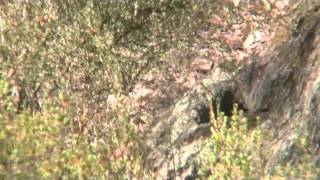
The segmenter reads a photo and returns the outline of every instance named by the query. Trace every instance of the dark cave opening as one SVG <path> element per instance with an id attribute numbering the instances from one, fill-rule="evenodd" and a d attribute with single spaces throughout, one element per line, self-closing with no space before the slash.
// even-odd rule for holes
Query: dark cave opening
<path id="1" fill-rule="evenodd" d="M 212 99 L 212 106 L 214 110 L 215 116 L 217 113 L 217 104 L 220 103 L 219 110 L 219 111 L 224 113 L 227 117 L 231 117 L 234 104 L 238 104 L 239 109 L 246 111 L 246 110 L 242 104 L 236 98 L 233 92 L 231 91 L 224 91 L 224 92 L 221 98 L 220 102 L 216 99 Z M 207 105 L 202 107 L 201 108 L 199 112 L 199 119 L 197 123 L 200 124 L 202 124 L 210 122 L 209 108 Z"/>
<path id="2" fill-rule="evenodd" d="M 224 112 L 225 115 L 229 117 L 232 115 L 233 105 L 236 103 L 240 104 L 236 101 L 234 94 L 230 91 L 225 91 L 221 99 L 220 106 L 220 112 Z M 213 105 L 214 108 L 217 105 Z M 217 103 L 218 102 L 214 103 L 217 104 Z"/>

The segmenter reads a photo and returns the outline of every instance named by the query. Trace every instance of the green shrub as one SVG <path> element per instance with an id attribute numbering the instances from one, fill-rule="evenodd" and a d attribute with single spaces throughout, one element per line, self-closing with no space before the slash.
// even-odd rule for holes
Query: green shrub
<path id="1" fill-rule="evenodd" d="M 0 82 L 0 142 L 1 146 L 0 153 L 0 177 L 7 179 L 24 179 L 28 178 L 37 179 L 55 179 L 59 178 L 68 179 L 103 179 L 107 177 L 111 178 L 122 179 L 128 176 L 141 177 L 147 177 L 147 172 L 144 172 L 141 161 L 142 159 L 141 148 L 139 143 L 139 138 L 134 132 L 130 124 L 118 125 L 118 130 L 107 129 L 105 133 L 110 133 L 104 135 L 96 134 L 90 139 L 85 135 L 72 130 L 70 127 L 71 119 L 70 115 L 63 112 L 57 106 L 46 104 L 42 110 L 38 112 L 34 112 L 27 110 L 23 110 L 18 113 L 15 112 L 10 96 L 8 96 L 8 83 L 1 79 Z M 121 120 L 121 118 L 127 118 L 127 113 L 119 110 L 114 116 L 115 120 Z M 115 155 L 120 148 L 125 148 L 121 154 Z M 99 128 L 96 133 L 101 133 Z"/>
<path id="2" fill-rule="evenodd" d="M 76 0 L 64 1 L 34 0 L 16 2 L 12 1 L 0 2 L 0 54 L 1 93 L 0 100 L 1 104 L 0 123 L 1 153 L 0 176 L 6 178 L 22 179 L 29 178 L 42 179 L 63 178 L 80 179 L 108 177 L 118 179 L 126 176 L 139 177 L 150 175 L 142 165 L 142 159 L 144 150 L 139 137 L 130 121 L 131 111 L 125 99 L 133 87 L 145 74 L 151 70 L 156 72 L 160 67 L 158 59 L 171 49 L 176 50 L 192 42 L 189 37 L 203 22 L 201 18 L 194 18 L 207 4 L 194 1 L 171 0 L 159 1 L 146 1 L 142 0 L 128 1 L 92 1 Z M 107 102 L 109 96 L 116 96 L 118 101 L 112 109 Z M 189 18 L 195 19 L 190 23 Z"/>
<path id="3" fill-rule="evenodd" d="M 310 150 L 310 144 L 308 140 L 308 136 L 304 135 L 301 130 L 297 130 L 294 138 L 291 142 L 292 144 L 291 149 L 287 149 L 284 151 L 294 151 L 294 157 L 288 161 L 281 160 L 281 154 L 286 153 L 280 150 L 277 152 L 279 156 L 275 157 L 277 161 L 276 163 L 267 165 L 267 162 L 271 162 L 272 149 L 268 148 L 272 142 L 270 137 L 260 124 L 257 117 L 256 128 L 251 125 L 252 120 L 246 118 L 241 110 L 235 104 L 232 117 L 226 117 L 223 113 L 219 112 L 212 124 L 211 130 L 212 134 L 211 138 L 205 143 L 205 147 L 201 153 L 201 170 L 200 174 L 202 178 L 207 179 L 278 179 L 285 179 L 289 178 L 298 179 L 318 179 L 320 174 L 319 168 L 317 168 L 312 158 L 313 156 Z M 274 167 L 272 173 L 268 172 L 266 167 L 270 168 Z"/>
<path id="4" fill-rule="evenodd" d="M 250 179 L 255 179 L 262 174 L 263 160 L 261 156 L 263 132 L 260 128 L 249 130 L 248 127 L 248 119 L 244 116 L 242 111 L 239 111 L 235 104 L 233 111 L 233 115 L 229 118 L 222 113 L 218 113 L 217 118 L 213 121 L 220 121 L 211 127 L 212 135 L 202 153 L 203 158 L 202 165 L 202 175 L 206 177 L 209 173 L 209 179 L 241 179 L 245 178 Z"/>

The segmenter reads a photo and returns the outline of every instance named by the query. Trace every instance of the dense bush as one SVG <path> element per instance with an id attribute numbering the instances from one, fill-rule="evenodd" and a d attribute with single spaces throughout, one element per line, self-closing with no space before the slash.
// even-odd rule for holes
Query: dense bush
<path id="1" fill-rule="evenodd" d="M 132 130 L 129 124 L 118 124 L 113 127 L 105 127 L 104 131 L 97 130 L 96 132 L 92 132 L 94 137 L 88 140 L 88 135 L 72 130 L 73 123 L 70 114 L 61 111 L 61 107 L 50 102 L 44 102 L 41 111 L 34 112 L 27 110 L 22 110 L 18 113 L 15 112 L 12 100 L 8 93 L 9 84 L 2 79 L 0 81 L 0 143 L 1 147 L 0 154 L 0 177 L 6 179 L 54 179 L 58 177 L 70 179 L 107 178 L 105 177 L 121 179 L 127 176 L 133 175 L 139 177 L 148 175 L 143 170 L 141 166 L 141 153 L 138 138 Z M 110 120 L 122 122 L 126 122 L 126 112 L 123 112 L 119 109 Z M 57 101 L 63 101 L 63 96 Z M 126 153 L 130 150 L 130 154 Z M 120 129 L 113 129 L 115 127 Z M 123 134 L 125 130 L 126 134 Z"/>
<path id="2" fill-rule="evenodd" d="M 267 170 L 267 161 L 270 161 L 272 150 L 270 143 L 270 135 L 259 122 L 259 116 L 255 120 L 249 119 L 244 115 L 242 110 L 239 110 L 237 105 L 235 105 L 231 117 L 227 117 L 220 111 L 212 124 L 211 130 L 212 134 L 210 139 L 208 139 L 201 153 L 201 168 L 200 174 L 202 178 L 207 179 L 285 179 L 289 178 L 298 179 L 317 179 L 319 176 L 319 171 L 312 159 L 312 155 L 308 149 L 308 136 L 299 130 L 294 138 L 291 142 L 294 149 L 299 157 L 293 158 L 291 162 L 284 161 L 283 154 L 288 154 L 289 149 L 284 150 L 284 152 L 279 151 L 279 156 L 274 164 L 270 166 L 274 168 Z M 252 121 L 256 127 L 252 129 Z"/>
<path id="3" fill-rule="evenodd" d="M 167 52 L 174 52 L 171 58 L 177 61 L 176 56 L 189 52 L 192 45 L 198 41 L 197 30 L 206 30 L 211 13 L 218 10 L 223 1 L 171 0 L 134 0 L 130 1 L 112 0 L 101 1 L 95 0 L 24 0 L 14 1 L 0 1 L 0 179 L 121 179 L 133 177 L 147 179 L 153 177 L 143 160 L 144 154 L 142 139 L 131 123 L 131 109 L 126 101 L 126 97 L 147 72 L 158 72 L 162 70 L 162 63 L 166 61 L 164 57 Z M 207 152 L 210 157 L 205 163 L 212 173 L 214 178 L 236 178 L 246 176 L 258 177 L 262 160 L 259 154 L 261 146 L 262 130 L 258 129 L 247 132 L 246 119 L 235 109 L 228 128 L 225 116 L 219 116 L 222 123 L 221 130 L 213 133 Z M 231 14 L 225 14 L 226 20 L 232 22 L 239 18 L 236 11 L 227 11 Z M 117 102 L 110 107 L 109 97 L 116 97 Z M 279 168 L 279 176 L 287 172 L 285 168 Z"/>
<path id="4" fill-rule="evenodd" d="M 207 177 L 209 174 L 211 179 L 241 179 L 243 178 L 254 179 L 261 177 L 264 163 L 264 157 L 262 153 L 262 143 L 265 136 L 261 128 L 249 130 L 249 124 L 248 120 L 239 109 L 235 106 L 232 113 L 233 115 L 229 118 L 222 113 L 218 113 L 217 118 L 213 121 L 220 122 L 212 126 L 211 131 L 212 131 L 212 135 L 207 144 L 203 152 L 203 163 L 202 175 Z"/>
<path id="5" fill-rule="evenodd" d="M 110 0 L 106 1 L 69 0 L 65 1 L 38 0 L 22 1 L 0 1 L 0 78 L 1 85 L 0 106 L 0 177 L 9 179 L 42 178 L 46 179 L 59 178 L 101 178 L 147 177 L 151 174 L 144 167 L 142 159 L 144 151 L 140 136 L 136 132 L 130 121 L 130 108 L 125 98 L 137 81 L 151 69 L 156 72 L 161 68 L 160 58 L 169 50 L 180 50 L 193 42 L 191 36 L 195 30 L 207 24 L 203 21 L 209 14 L 210 1 L 184 1 L 180 0 L 148 1 L 141 0 L 127 1 Z M 117 104 L 111 108 L 107 102 L 110 95 L 117 98 Z"/>

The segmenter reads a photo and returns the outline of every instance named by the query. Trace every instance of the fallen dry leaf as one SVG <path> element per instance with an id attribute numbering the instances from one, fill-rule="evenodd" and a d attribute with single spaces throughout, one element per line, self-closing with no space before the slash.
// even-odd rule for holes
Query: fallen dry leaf
<path id="1" fill-rule="evenodd" d="M 124 158 L 129 154 L 129 150 L 126 146 L 125 148 L 125 145 L 121 144 L 116 150 L 114 150 L 110 158 L 111 160 L 115 161 L 119 159 L 120 158 Z"/>
<path id="2" fill-rule="evenodd" d="M 240 0 L 232 0 L 234 6 L 237 7 L 239 6 Z"/>
<path id="3" fill-rule="evenodd" d="M 186 80 L 184 84 L 183 85 L 187 87 L 193 87 L 196 83 L 196 76 L 195 72 L 191 72 L 187 74 Z"/>
<path id="4" fill-rule="evenodd" d="M 141 83 L 138 83 L 135 87 L 132 93 L 132 96 L 136 99 L 142 98 L 150 95 L 155 91 L 153 90 L 149 88 L 148 88 Z"/>
<path id="5" fill-rule="evenodd" d="M 269 1 L 267 0 L 261 0 L 261 1 L 263 4 L 266 11 L 270 11 L 271 9 L 271 5 Z"/>
<path id="6" fill-rule="evenodd" d="M 108 95 L 107 100 L 107 104 L 109 108 L 113 110 L 114 109 L 115 109 L 118 103 L 118 100 L 116 96 L 111 94 L 112 95 Z"/>
<path id="7" fill-rule="evenodd" d="M 244 20 L 249 21 L 251 18 L 251 16 L 249 12 L 245 11 L 246 12 L 240 12 L 241 15 Z"/>
<path id="8" fill-rule="evenodd" d="M 193 61 L 192 60 L 191 67 L 196 70 L 207 71 L 211 70 L 213 65 L 213 62 L 207 59 L 198 57 L 199 58 L 195 58 Z"/>
<path id="9" fill-rule="evenodd" d="M 243 45 L 244 48 L 249 48 L 255 41 L 255 37 L 253 32 L 250 32 L 244 42 Z"/>
<path id="10" fill-rule="evenodd" d="M 256 42 L 260 42 L 262 38 L 261 37 L 261 32 L 259 30 L 255 30 L 257 31 L 254 31 L 254 35 L 255 39 Z"/>
<path id="11" fill-rule="evenodd" d="M 247 53 L 243 51 L 237 50 L 238 51 L 234 51 L 232 54 L 234 58 L 237 62 L 238 63 L 242 62 L 244 59 L 248 57 L 248 53 Z"/>
<path id="12" fill-rule="evenodd" d="M 217 15 L 213 15 L 212 20 L 211 18 L 211 23 L 215 25 L 221 26 L 225 26 L 226 25 L 226 21 L 222 19 L 222 18 Z"/>
<path id="13" fill-rule="evenodd" d="M 242 35 L 241 31 L 239 34 L 238 32 L 236 33 L 228 32 L 230 33 L 221 33 L 220 35 L 220 39 L 221 39 L 227 44 L 230 46 L 232 46 L 236 45 L 242 41 Z"/>
<path id="14" fill-rule="evenodd" d="M 274 4 L 275 7 L 279 10 L 283 10 L 285 7 L 285 3 L 281 1 L 276 1 Z"/>

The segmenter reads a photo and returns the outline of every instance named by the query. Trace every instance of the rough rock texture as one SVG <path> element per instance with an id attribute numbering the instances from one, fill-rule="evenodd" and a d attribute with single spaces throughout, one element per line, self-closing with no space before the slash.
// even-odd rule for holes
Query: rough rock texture
<path id="1" fill-rule="evenodd" d="M 185 93 L 183 97 L 177 101 L 173 107 L 165 112 L 161 113 L 157 119 L 156 123 L 152 125 L 147 135 L 148 139 L 147 144 L 150 149 L 150 152 L 147 157 L 148 161 L 152 162 L 153 172 L 154 170 L 160 179 L 165 179 L 177 176 L 192 176 L 193 169 L 197 167 L 197 159 L 196 157 L 201 150 L 204 138 L 208 137 L 210 134 L 210 127 L 206 97 L 201 86 L 197 86 L 189 92 Z M 225 88 L 220 81 L 230 79 L 230 75 L 221 71 L 221 69 L 216 68 L 211 74 L 210 78 L 204 80 L 204 84 L 214 90 L 213 94 L 217 94 L 225 92 L 229 85 L 227 82 Z M 219 83 L 219 87 L 213 88 L 215 83 Z"/>
<path id="2" fill-rule="evenodd" d="M 304 15 L 298 15 L 300 20 L 298 29 L 294 29 L 287 41 L 280 45 L 271 46 L 262 57 L 257 58 L 254 62 L 232 76 L 216 68 L 204 83 L 207 88 L 211 90 L 213 101 L 220 97 L 223 111 L 229 111 L 232 103 L 237 102 L 250 114 L 261 116 L 273 133 L 273 141 L 269 147 L 273 152 L 267 163 L 266 172 L 271 175 L 277 164 L 281 162 L 294 161 L 297 156 L 293 140 L 300 132 L 308 135 L 316 162 L 320 151 L 320 9 L 316 2 L 308 9 Z M 200 85 L 184 94 L 181 99 L 177 100 L 174 106 L 164 112 L 160 112 L 156 121 L 150 125 L 150 130 L 146 135 L 148 148 L 147 161 L 153 167 L 152 171 L 156 173 L 159 179 L 170 179 L 176 177 L 194 179 L 197 175 L 198 154 L 201 150 L 203 143 L 203 139 L 210 135 L 210 131 L 205 91 Z"/>

